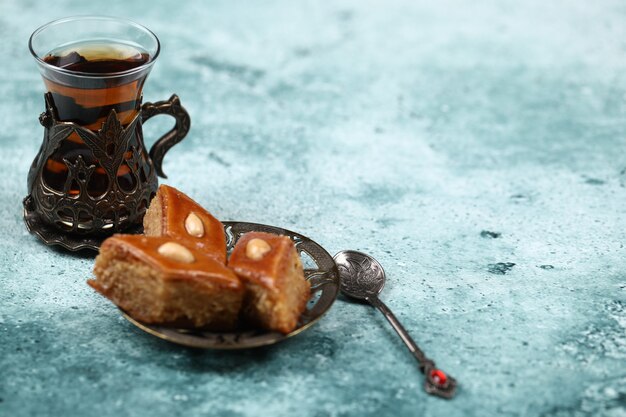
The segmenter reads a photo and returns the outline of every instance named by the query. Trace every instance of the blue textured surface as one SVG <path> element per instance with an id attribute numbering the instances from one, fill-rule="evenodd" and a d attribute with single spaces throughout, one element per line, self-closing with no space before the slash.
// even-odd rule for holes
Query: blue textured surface
<path id="1" fill-rule="evenodd" d="M 626 262 L 625 253 L 626 181 L 626 7 L 619 1 L 574 2 L 350 1 L 324 2 L 187 2 L 61 1 L 45 2 L 0 0 L 0 173 L 0 416 L 257 416 L 626 416 Z M 135 19 L 157 32 L 164 50 L 146 86 L 145 99 L 153 102 L 177 92 L 193 118 L 190 137 L 171 151 L 163 165 L 171 184 L 188 193 L 224 220 L 246 220 L 283 226 L 310 236 L 333 253 L 346 247 L 373 253 L 387 269 L 389 282 L 382 296 L 424 349 L 460 381 L 459 397 L 449 402 L 425 396 L 415 364 L 383 318 L 370 308 L 339 301 L 318 325 L 292 340 L 273 347 L 234 353 L 189 350 L 152 338 L 123 320 L 116 309 L 87 286 L 93 261 L 46 248 L 26 232 L 20 216 L 27 171 L 43 136 L 36 117 L 43 109 L 43 85 L 25 45 L 30 34 L 39 24 L 68 14 L 103 13 Z M 145 132 L 148 139 L 163 131 L 169 121 L 151 121 Z"/>

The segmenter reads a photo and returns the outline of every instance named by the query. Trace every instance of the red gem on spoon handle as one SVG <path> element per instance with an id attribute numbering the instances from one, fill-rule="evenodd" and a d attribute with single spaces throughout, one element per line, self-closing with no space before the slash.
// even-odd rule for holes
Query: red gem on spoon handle
<path id="1" fill-rule="evenodd" d="M 425 389 L 428 393 L 449 399 L 455 395 L 456 387 L 456 380 L 441 370 L 436 368 L 430 368 L 426 373 Z"/>
<path id="2" fill-rule="evenodd" d="M 441 386 L 445 386 L 445 385 L 447 381 L 447 375 L 442 371 L 438 369 L 432 369 L 430 373 L 430 377 L 436 385 Z"/>

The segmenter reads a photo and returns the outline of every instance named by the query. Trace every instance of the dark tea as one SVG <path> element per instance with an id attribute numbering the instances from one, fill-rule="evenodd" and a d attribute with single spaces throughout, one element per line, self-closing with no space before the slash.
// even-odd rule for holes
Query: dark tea
<path id="1" fill-rule="evenodd" d="M 101 128 L 111 110 L 115 110 L 117 117 L 125 129 L 136 116 L 141 109 L 142 90 L 148 71 L 131 71 L 144 65 L 150 60 L 149 54 L 135 45 L 113 42 L 83 42 L 67 45 L 49 52 L 42 61 L 63 70 L 43 74 L 47 90 L 52 94 L 59 121 L 73 122 L 94 132 Z M 87 188 L 89 195 L 96 197 L 105 193 L 109 190 L 108 178 L 105 172 L 78 134 L 74 132 L 64 140 L 46 162 L 43 173 L 43 179 L 51 189 L 62 191 L 68 180 L 68 167 L 64 160 L 74 163 L 81 155 L 86 166 L 95 165 Z M 125 191 L 132 191 L 139 181 L 144 183 L 149 174 L 150 167 L 143 143 L 129 150 L 124 154 L 125 161 L 118 170 L 117 175 L 118 185 Z M 134 178 L 128 163 L 140 163 L 139 178 Z M 69 184 L 69 195 L 77 195 L 80 191 L 77 184 Z M 137 124 L 135 129 L 138 140 L 143 141 L 141 125 Z"/>
<path id="2" fill-rule="evenodd" d="M 48 53 L 43 59 L 48 64 L 72 71 L 90 74 L 101 74 L 127 71 L 145 64 L 149 59 L 149 54 L 135 46 L 119 43 L 107 43 L 81 42 L 73 45 L 57 49 Z"/>

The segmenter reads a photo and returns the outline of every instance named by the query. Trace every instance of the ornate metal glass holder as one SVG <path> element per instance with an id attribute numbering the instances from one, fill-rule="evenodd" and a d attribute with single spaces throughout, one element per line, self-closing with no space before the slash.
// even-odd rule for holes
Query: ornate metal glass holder
<path id="1" fill-rule="evenodd" d="M 99 130 L 95 132 L 72 122 L 59 121 L 53 98 L 49 92 L 45 96 L 46 110 L 39 119 L 45 131 L 43 143 L 29 171 L 28 180 L 29 195 L 24 199 L 24 219 L 28 230 L 49 245 L 59 245 L 70 250 L 90 249 L 97 250 L 103 239 L 116 232 L 139 232 L 144 214 L 158 187 L 157 175 L 165 177 L 161 167 L 165 153 L 184 138 L 190 127 L 190 117 L 181 105 L 178 97 L 174 94 L 169 100 L 153 103 L 145 103 L 130 122 L 123 126 L 115 111 L 111 110 Z M 89 151 L 91 157 L 85 158 L 81 155 L 63 157 L 67 175 L 62 187 L 52 187 L 46 181 L 44 174 L 48 161 L 70 135 L 79 139 Z M 157 114 L 166 114 L 176 118 L 176 125 L 153 145 L 148 155 L 144 146 L 141 124 Z M 101 193 L 94 193 L 89 188 L 90 181 L 95 172 L 106 175 L 106 189 Z M 132 187 L 120 187 L 119 173 L 122 168 L 131 179 Z"/>

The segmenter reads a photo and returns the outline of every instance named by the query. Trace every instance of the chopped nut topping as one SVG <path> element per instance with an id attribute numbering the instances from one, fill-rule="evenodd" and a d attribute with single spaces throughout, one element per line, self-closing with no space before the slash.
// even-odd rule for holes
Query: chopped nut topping
<path id="1" fill-rule="evenodd" d="M 204 226 L 202 221 L 195 213 L 191 212 L 187 217 L 185 221 L 185 228 L 188 234 L 192 236 L 200 238 L 204 235 Z"/>
<path id="2" fill-rule="evenodd" d="M 264 240 L 257 238 L 253 238 L 247 243 L 246 250 L 246 256 L 251 259 L 255 260 L 259 260 L 263 258 L 271 249 L 270 245 Z"/>
<path id="3" fill-rule="evenodd" d="M 168 242 L 161 245 L 158 249 L 158 253 L 165 257 L 178 262 L 187 263 L 193 263 L 195 259 L 191 251 L 182 245 L 178 243 L 172 242 Z"/>

